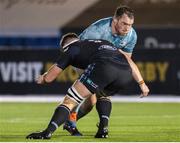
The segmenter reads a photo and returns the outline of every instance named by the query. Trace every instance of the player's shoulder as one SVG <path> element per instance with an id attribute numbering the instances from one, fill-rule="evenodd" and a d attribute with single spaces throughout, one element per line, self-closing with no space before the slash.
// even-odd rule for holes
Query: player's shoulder
<path id="1" fill-rule="evenodd" d="M 106 17 L 108 18 L 103 18 L 96 21 L 91 25 L 94 26 L 104 26 L 102 25 L 106 26 L 109 26 L 110 25 L 112 21 L 112 17 Z"/>
<path id="2" fill-rule="evenodd" d="M 131 28 L 132 34 L 132 35 L 137 37 L 137 35 L 136 31 L 133 27 Z"/>
<path id="3" fill-rule="evenodd" d="M 131 39 L 137 39 L 137 34 L 134 28 L 132 27 L 128 35 Z"/>

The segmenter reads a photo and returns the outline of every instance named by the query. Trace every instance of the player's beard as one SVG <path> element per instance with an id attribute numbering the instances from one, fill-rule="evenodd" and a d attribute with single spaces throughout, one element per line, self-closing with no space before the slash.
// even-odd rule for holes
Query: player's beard
<path id="1" fill-rule="evenodd" d="M 127 33 L 129 33 L 121 28 L 120 29 L 117 23 L 115 26 L 114 24 L 115 33 L 118 35 L 123 36 L 127 34 Z"/>

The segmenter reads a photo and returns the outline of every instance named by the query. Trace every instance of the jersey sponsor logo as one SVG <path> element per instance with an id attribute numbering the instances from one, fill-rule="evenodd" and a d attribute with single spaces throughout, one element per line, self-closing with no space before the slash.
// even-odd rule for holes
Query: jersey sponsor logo
<path id="1" fill-rule="evenodd" d="M 92 86 L 92 87 L 96 89 L 98 86 L 98 85 L 94 83 L 91 79 L 90 80 L 89 78 L 85 81 Z"/>
<path id="2" fill-rule="evenodd" d="M 113 50 L 113 51 L 117 50 L 117 48 L 109 45 L 102 45 L 97 49 L 99 50 L 103 50 L 104 49 L 109 50 Z"/>
<path id="3" fill-rule="evenodd" d="M 93 40 L 91 39 L 87 41 L 98 43 L 101 43 L 103 41 L 99 40 Z"/>

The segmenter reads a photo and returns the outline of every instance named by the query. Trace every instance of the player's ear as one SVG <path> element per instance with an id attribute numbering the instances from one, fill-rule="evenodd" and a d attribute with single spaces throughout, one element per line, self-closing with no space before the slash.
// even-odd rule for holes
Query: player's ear
<path id="1" fill-rule="evenodd" d="M 115 17 L 113 17 L 113 21 L 116 25 L 118 23 L 118 19 Z"/>

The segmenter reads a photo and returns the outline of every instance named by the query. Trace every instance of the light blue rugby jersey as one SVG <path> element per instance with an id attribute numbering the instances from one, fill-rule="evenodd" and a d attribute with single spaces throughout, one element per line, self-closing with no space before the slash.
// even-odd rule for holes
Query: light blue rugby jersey
<path id="1" fill-rule="evenodd" d="M 120 36 L 115 34 L 114 36 L 112 33 L 111 25 L 112 19 L 112 17 L 108 17 L 108 18 L 101 19 L 97 21 L 84 30 L 79 36 L 79 37 L 81 40 L 88 39 L 101 39 L 106 40 L 114 44 L 116 47 L 121 49 L 126 52 L 131 53 L 132 53 L 134 48 L 137 41 L 137 35 L 134 29 L 132 27 L 128 34 L 124 36 Z"/>

